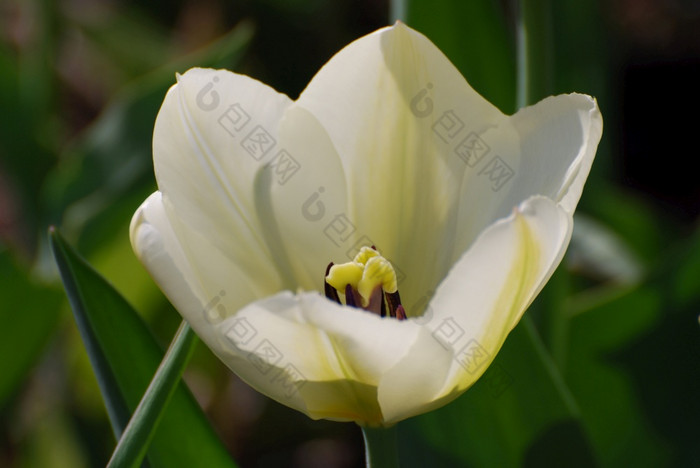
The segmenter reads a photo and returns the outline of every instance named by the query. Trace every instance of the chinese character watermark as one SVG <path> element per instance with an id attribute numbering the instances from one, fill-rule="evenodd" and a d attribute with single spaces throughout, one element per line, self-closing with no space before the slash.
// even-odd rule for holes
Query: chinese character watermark
<path id="1" fill-rule="evenodd" d="M 499 191 L 515 174 L 512 168 L 498 156 L 496 156 L 477 174 L 486 176 L 491 183 L 491 187 L 493 191 Z"/>

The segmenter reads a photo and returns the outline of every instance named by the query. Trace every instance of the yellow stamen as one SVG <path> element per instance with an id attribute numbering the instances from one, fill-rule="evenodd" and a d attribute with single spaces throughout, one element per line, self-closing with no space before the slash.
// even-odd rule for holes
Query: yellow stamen
<path id="1" fill-rule="evenodd" d="M 364 265 L 353 262 L 348 262 L 348 263 L 333 265 L 330 269 L 325 281 L 339 292 L 344 294 L 346 286 L 349 284 L 351 287 L 355 288 L 362 277 L 364 269 Z"/>
<path id="2" fill-rule="evenodd" d="M 355 262 L 364 265 L 368 262 L 368 260 L 374 257 L 381 256 L 377 250 L 371 247 L 363 246 L 356 255 L 353 260 Z"/>
<path id="3" fill-rule="evenodd" d="M 381 286 L 385 292 L 390 293 L 396 292 L 397 288 L 397 282 L 394 270 L 390 262 L 380 255 L 369 259 L 365 265 L 362 277 L 356 287 L 363 299 L 363 305 L 367 305 L 370 296 L 376 287 Z"/>
<path id="4" fill-rule="evenodd" d="M 380 287 L 387 293 L 395 293 L 397 289 L 397 281 L 395 272 L 390 262 L 383 257 L 374 249 L 367 247 L 362 247 L 352 262 L 331 266 L 325 281 L 338 291 L 343 294 L 347 285 L 359 293 L 362 298 L 362 307 L 369 305 L 370 297 L 375 289 Z"/>

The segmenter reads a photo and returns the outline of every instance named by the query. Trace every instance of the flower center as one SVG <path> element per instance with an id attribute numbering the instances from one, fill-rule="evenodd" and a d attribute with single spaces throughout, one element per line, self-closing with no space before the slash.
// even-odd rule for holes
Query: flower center
<path id="1" fill-rule="evenodd" d="M 325 284 L 325 296 L 341 305 L 341 296 L 344 297 L 346 305 L 363 309 L 385 317 L 388 310 L 388 315 L 399 320 L 406 320 L 406 315 L 400 299 L 395 272 L 390 262 L 378 253 L 375 247 L 369 247 L 363 246 L 351 262 L 336 265 L 331 262 L 326 269 Z"/>

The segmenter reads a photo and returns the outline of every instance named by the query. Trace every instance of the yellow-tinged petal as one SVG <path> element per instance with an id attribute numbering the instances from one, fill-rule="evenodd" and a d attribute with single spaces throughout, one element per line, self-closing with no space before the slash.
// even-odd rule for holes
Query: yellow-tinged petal
<path id="1" fill-rule="evenodd" d="M 523 202 L 508 218 L 498 221 L 484 231 L 452 269 L 437 290 L 426 311 L 427 326 L 453 357 L 449 373 L 442 388 L 431 400 L 426 399 L 423 407 L 395 406 L 392 411 L 384 409 L 386 418 L 398 420 L 441 406 L 457 397 L 480 377 L 494 358 L 511 329 L 517 324 L 523 313 L 560 263 L 571 236 L 572 218 L 565 210 L 549 199 L 537 196 Z"/>
<path id="2" fill-rule="evenodd" d="M 255 208 L 258 196 L 254 182 L 260 164 L 242 144 L 248 129 L 264 128 L 273 139 L 283 112 L 292 103 L 289 98 L 250 78 L 223 71 L 193 69 L 178 78 L 178 83 L 169 90 L 156 120 L 153 145 L 155 174 L 164 204 L 169 207 L 166 214 L 176 235 L 181 236 L 181 231 L 195 233 L 209 245 L 181 239 L 182 248 L 188 250 L 188 256 L 200 265 L 199 269 L 204 271 L 206 262 L 222 261 L 246 272 L 247 276 L 256 278 L 260 288 L 269 294 L 291 281 L 273 264 L 274 252 L 259 234 L 266 229 Z M 235 129 L 244 122 L 248 123 L 238 134 Z M 207 254 L 213 250 L 218 253 L 214 257 Z M 236 116 L 239 120 L 231 123 Z"/>
<path id="3" fill-rule="evenodd" d="M 446 247 L 453 245 L 454 227 L 459 201 L 458 195 L 467 167 L 444 140 L 474 132 L 481 133 L 492 127 L 506 124 L 508 118 L 471 88 L 454 66 L 426 37 L 402 24 L 398 23 L 353 42 L 333 57 L 315 76 L 294 105 L 311 113 L 325 129 L 341 161 L 347 187 L 351 187 L 352 195 L 348 197 L 345 213 L 355 226 L 358 236 L 366 236 L 365 245 L 374 244 L 397 270 L 406 304 L 410 307 L 446 273 L 454 260 Z M 500 140 L 506 145 L 507 134 Z M 511 128 L 511 139 L 517 138 Z"/>
<path id="4" fill-rule="evenodd" d="M 218 339 L 209 345 L 237 374 L 256 388 L 276 400 L 305 412 L 311 417 L 358 421 L 374 425 L 381 424 L 383 419 L 377 398 L 377 387 L 384 374 L 396 365 L 423 333 L 422 327 L 414 323 L 401 324 L 395 320 L 386 320 L 366 311 L 336 304 L 315 293 L 305 293 L 295 296 L 287 292 L 251 304 L 217 326 Z"/>

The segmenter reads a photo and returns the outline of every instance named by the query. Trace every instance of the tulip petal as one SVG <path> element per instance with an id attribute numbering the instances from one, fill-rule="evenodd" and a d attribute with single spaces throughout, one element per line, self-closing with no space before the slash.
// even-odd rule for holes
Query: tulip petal
<path id="1" fill-rule="evenodd" d="M 444 248 L 453 244 L 460 188 L 466 167 L 452 151 L 458 132 L 483 132 L 492 127 L 507 124 L 507 117 L 473 90 L 446 57 L 424 36 L 399 22 L 354 42 L 335 55 L 316 75 L 295 104 L 307 110 L 323 125 L 341 161 L 349 193 L 345 214 L 356 230 L 348 244 L 366 238 L 405 275 L 399 286 L 409 306 L 418 300 L 417 294 L 436 286 L 436 281 L 444 276 L 454 260 L 450 249 Z"/>
<path id="2" fill-rule="evenodd" d="M 347 232 L 352 229 L 343 223 L 342 215 L 345 211 L 348 196 L 342 167 L 335 149 L 327 134 L 315 117 L 294 103 L 285 113 L 279 128 L 279 140 L 284 149 L 285 161 L 275 162 L 259 173 L 257 182 L 259 198 L 257 205 L 257 211 L 266 228 L 261 234 L 266 237 L 268 245 L 280 247 L 276 250 L 275 263 L 289 273 L 296 283 L 289 289 L 322 290 L 325 270 L 329 262 L 341 263 L 353 258 Z"/>
<path id="3" fill-rule="evenodd" d="M 566 211 L 547 198 L 533 197 L 520 205 L 511 216 L 495 223 L 484 231 L 452 269 L 437 290 L 426 311 L 425 325 L 432 333 L 432 337 L 449 351 L 452 358 L 449 375 L 443 380 L 444 386 L 430 398 L 425 398 L 422 405 L 402 405 L 400 400 L 389 406 L 380 398 L 386 421 L 397 421 L 443 405 L 455 398 L 476 381 L 494 358 L 509 333 L 561 260 L 571 236 L 572 218 Z M 420 369 L 412 368 L 407 361 L 403 366 L 405 372 L 413 374 L 410 380 L 417 386 L 424 385 Z"/>
<path id="4" fill-rule="evenodd" d="M 569 213 L 573 213 L 591 166 L 602 131 L 602 120 L 595 100 L 585 95 L 572 94 L 546 98 L 539 103 L 521 110 L 509 118 L 508 125 L 491 129 L 473 139 L 468 157 L 465 161 L 470 168 L 466 173 L 460 196 L 459 220 L 456 228 L 460 235 L 455 241 L 453 253 L 455 261 L 481 231 L 497 219 L 507 216 L 515 206 L 532 196 L 541 195 L 561 203 L 562 207 Z M 499 150 L 494 149 L 505 134 L 509 140 L 514 131 L 518 136 L 515 145 L 501 145 Z"/>
<path id="5" fill-rule="evenodd" d="M 177 232 L 183 225 L 206 241 L 202 244 L 185 244 L 189 257 L 201 263 L 220 262 L 237 265 L 272 294 L 276 285 L 293 283 L 292 279 L 283 277 L 273 261 L 274 253 L 260 233 L 266 230 L 256 211 L 256 175 L 277 149 L 277 130 L 285 109 L 292 103 L 290 99 L 253 79 L 222 70 L 193 69 L 178 78 L 178 83 L 169 90 L 155 123 L 153 147 L 155 172 L 160 192 L 170 208 L 167 215 L 178 222 L 170 225 Z M 210 243 L 219 254 L 216 258 L 204 256 L 209 247 Z M 235 283 L 226 289 L 236 288 Z"/>
<path id="6" fill-rule="evenodd" d="M 581 93 L 549 97 L 532 106 L 522 109 L 511 117 L 511 122 L 520 136 L 520 146 L 522 154 L 522 165 L 529 169 L 519 176 L 511 193 L 511 200 L 523 200 L 532 195 L 543 195 L 556 201 L 569 213 L 573 213 L 582 192 L 584 183 L 588 176 L 602 133 L 602 118 L 595 99 Z"/>
<path id="7" fill-rule="evenodd" d="M 251 304 L 217 326 L 217 340 L 209 344 L 217 355 L 242 378 L 261 392 L 312 417 L 340 420 L 352 420 L 375 425 L 381 424 L 384 419 L 377 396 L 377 389 L 387 374 L 409 351 L 424 348 L 418 342 L 432 346 L 427 341 L 424 328 L 415 323 L 386 319 L 362 310 L 338 305 L 315 293 L 303 293 L 295 296 L 287 291 Z M 449 370 L 449 366 L 443 366 L 441 383 Z M 449 364 L 449 357 L 442 359 Z"/>
<path id="8" fill-rule="evenodd" d="M 228 261 L 227 257 L 198 232 L 179 222 L 178 218 L 171 212 L 168 203 L 160 192 L 155 192 L 141 205 L 132 219 L 130 230 L 131 243 L 137 256 L 172 303 L 202 339 L 208 343 L 213 341 L 213 326 L 241 308 L 240 303 L 249 303 L 269 293 L 264 286 L 255 281 L 239 266 Z"/>

